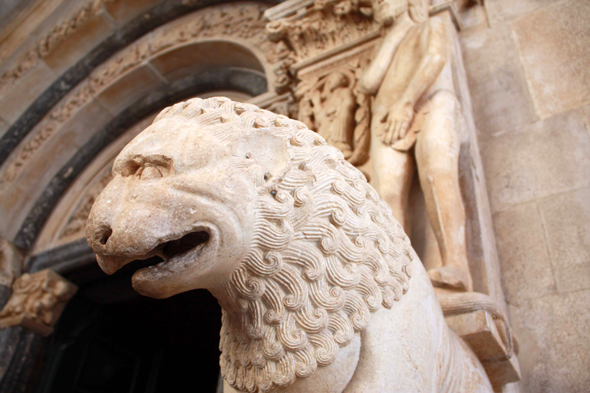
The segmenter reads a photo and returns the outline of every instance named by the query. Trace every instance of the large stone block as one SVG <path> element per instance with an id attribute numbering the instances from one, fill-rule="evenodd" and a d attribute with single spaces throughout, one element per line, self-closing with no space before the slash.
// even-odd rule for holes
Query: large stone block
<path id="1" fill-rule="evenodd" d="M 590 384 L 590 374 L 587 369 L 590 362 L 590 342 L 587 338 L 590 330 L 590 313 L 586 312 L 590 303 L 590 290 L 583 290 L 566 294 L 547 296 L 525 301 L 517 307 L 510 307 L 512 325 L 518 335 L 521 349 L 519 358 L 523 375 L 523 392 L 553 392 L 586 393 Z"/>
<path id="2" fill-rule="evenodd" d="M 556 293 L 556 286 L 548 253 L 541 219 L 536 201 L 515 206 L 508 210 L 493 215 L 498 250 L 503 276 L 503 284 L 507 301 L 512 304 L 518 304 L 524 300 Z"/>
<path id="3" fill-rule="evenodd" d="M 590 101 L 590 49 L 590 2 L 573 0 L 556 3 L 539 10 L 512 23 L 527 79 L 536 109 L 541 117 L 547 117 L 577 108 Z"/>
<path id="4" fill-rule="evenodd" d="M 478 130 L 485 135 L 490 135 L 504 131 L 510 130 L 518 126 L 530 123 L 537 119 L 518 56 L 518 52 L 510 32 L 510 27 L 505 24 L 496 28 L 476 31 L 467 31 L 460 36 L 465 68 L 472 100 L 474 117 Z"/>
<path id="5" fill-rule="evenodd" d="M 507 208 L 512 205 L 565 191 L 577 189 L 590 185 L 590 136 L 586 128 L 584 115 L 581 110 L 568 113 L 531 124 L 508 133 L 481 139 L 480 144 L 492 210 L 496 212 Z"/>
<path id="6" fill-rule="evenodd" d="M 559 292 L 566 292 L 584 289 L 590 289 L 590 187 L 579 190 L 548 197 L 539 202 L 540 210 L 543 219 L 548 241 L 550 255 Z"/>
<path id="7" fill-rule="evenodd" d="M 543 7 L 559 1 L 560 0 L 520 0 L 516 1 L 512 0 L 486 0 L 485 5 L 490 23 L 493 27 L 503 22 L 512 20 L 532 12 Z"/>

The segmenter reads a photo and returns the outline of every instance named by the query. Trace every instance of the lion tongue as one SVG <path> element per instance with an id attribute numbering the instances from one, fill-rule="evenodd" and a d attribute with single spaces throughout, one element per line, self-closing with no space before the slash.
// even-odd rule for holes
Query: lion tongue
<path id="1" fill-rule="evenodd" d="M 179 239 L 172 241 L 167 242 L 163 245 L 162 252 L 166 260 L 170 259 L 183 254 L 208 241 L 209 237 L 208 233 L 203 231 L 197 232 L 192 232 L 186 235 Z"/>

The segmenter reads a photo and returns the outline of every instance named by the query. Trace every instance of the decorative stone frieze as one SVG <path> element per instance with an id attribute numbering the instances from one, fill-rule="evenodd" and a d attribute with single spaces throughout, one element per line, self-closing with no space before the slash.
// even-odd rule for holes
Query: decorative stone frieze
<path id="1" fill-rule="evenodd" d="M 295 60 L 299 62 L 319 56 L 325 56 L 335 49 L 351 43 L 359 44 L 359 40 L 367 40 L 374 36 L 379 30 L 379 25 L 371 16 L 372 12 L 370 2 L 364 5 L 360 2 L 347 0 L 317 0 L 313 2 L 303 1 L 289 2 L 293 9 L 288 13 L 283 12 L 279 14 L 267 11 L 266 16 L 270 21 L 267 25 L 267 29 L 270 39 L 274 41 L 283 40 L 288 48 L 292 50 Z"/>
<path id="2" fill-rule="evenodd" d="M 45 336 L 52 333 L 53 327 L 70 298 L 76 293 L 77 287 L 51 270 L 47 269 L 33 274 L 26 273 L 16 279 L 12 287 L 12 295 L 0 313 L 0 329 L 12 326 L 22 326 Z"/>

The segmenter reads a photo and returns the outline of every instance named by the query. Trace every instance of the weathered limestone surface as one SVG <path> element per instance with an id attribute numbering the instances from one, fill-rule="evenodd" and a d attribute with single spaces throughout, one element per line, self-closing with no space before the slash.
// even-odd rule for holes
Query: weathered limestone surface
<path id="1" fill-rule="evenodd" d="M 590 2 L 577 0 L 556 3 L 516 20 L 512 23 L 521 54 L 522 62 L 536 108 L 540 116 L 544 118 L 574 109 L 590 101 L 590 70 L 587 66 L 590 62 L 590 55 L 588 39 L 590 35 Z"/>
<path id="2" fill-rule="evenodd" d="M 590 185 L 590 178 L 585 174 L 590 173 L 590 137 L 582 110 L 576 110 L 502 132 L 490 137 L 482 136 L 480 140 L 482 147 L 482 154 L 487 176 L 493 179 L 489 184 L 490 199 L 492 211 L 501 211 L 512 205 L 529 201 L 564 191 L 577 189 Z"/>
<path id="3" fill-rule="evenodd" d="M 551 260 L 557 286 L 559 293 L 572 292 L 590 288 L 590 234 L 590 188 L 584 188 L 579 190 L 562 193 L 541 199 L 538 203 L 546 234 L 549 255 Z"/>
<path id="4" fill-rule="evenodd" d="M 461 42 L 480 135 L 480 145 L 491 204 L 505 290 L 513 326 L 518 336 L 521 349 L 519 357 L 523 379 L 520 384 L 524 392 L 586 392 L 589 383 L 590 343 L 587 339 L 589 329 L 588 314 L 589 261 L 588 222 L 590 137 L 588 95 L 590 88 L 587 63 L 590 53 L 587 2 L 545 0 L 525 1 L 487 0 L 486 4 L 491 28 L 468 31 L 461 34 Z"/>
<path id="5" fill-rule="evenodd" d="M 588 342 L 587 338 L 590 325 L 590 316 L 587 311 L 590 300 L 590 290 L 579 290 L 578 291 L 554 294 L 524 301 L 517 306 L 510 306 L 511 321 L 519 335 L 519 342 L 523 356 L 519 356 L 523 377 L 523 384 L 526 392 L 563 392 L 586 393 L 590 384 L 590 374 L 588 370 Z"/>
<path id="6" fill-rule="evenodd" d="M 503 24 L 497 28 L 481 30 L 477 29 L 464 31 L 459 35 L 462 46 L 463 58 L 467 72 L 470 93 L 472 98 L 474 118 L 479 132 L 485 135 L 493 134 L 513 128 L 523 124 L 527 124 L 537 119 L 520 63 L 516 46 L 510 32 L 509 25 Z M 490 198 L 495 194 L 490 189 Z"/>
<path id="7" fill-rule="evenodd" d="M 513 206 L 507 210 L 493 214 L 494 226 L 501 265 L 506 298 L 508 303 L 516 305 L 527 299 L 554 294 L 556 290 L 556 286 L 551 263 L 547 248 L 543 221 L 536 200 Z"/>

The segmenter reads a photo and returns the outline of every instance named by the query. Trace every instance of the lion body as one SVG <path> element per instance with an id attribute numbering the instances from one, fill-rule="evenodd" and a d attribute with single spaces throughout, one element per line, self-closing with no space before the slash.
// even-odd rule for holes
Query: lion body
<path id="1" fill-rule="evenodd" d="M 403 230 L 361 172 L 345 161 L 341 153 L 299 122 L 250 106 L 219 98 L 196 99 L 167 108 L 142 135 L 121 153 L 117 169 L 138 158 L 151 162 L 145 155 L 148 149 L 170 168 L 166 178 L 153 183 L 155 196 L 165 192 L 168 199 L 143 201 L 140 212 L 155 204 L 159 207 L 148 217 L 183 217 L 179 229 L 172 222 L 165 225 L 174 235 L 151 233 L 149 228 L 137 237 L 138 219 L 122 219 L 100 211 L 109 195 L 119 195 L 122 186 L 127 196 L 140 182 L 133 179 L 119 182 L 99 198 L 89 219 L 89 241 L 99 256 L 102 266 L 123 265 L 130 259 L 153 255 L 161 250 L 160 244 L 195 228 L 186 222 L 200 214 L 198 227 L 212 228 L 212 245 L 202 250 L 236 248 L 231 252 L 202 252 L 220 259 L 217 276 L 216 265 L 195 253 L 196 263 L 208 267 L 206 282 L 199 282 L 199 274 L 186 258 L 138 274 L 134 287 L 149 296 L 164 297 L 190 288 L 207 287 L 218 299 L 223 310 L 220 348 L 222 353 L 220 363 L 227 391 L 272 392 L 492 392 L 481 364 L 465 344 L 448 329 L 428 277 Z M 183 149 L 192 144 L 210 143 L 214 150 L 208 161 L 190 168 L 195 159 L 187 160 Z M 113 232 L 108 241 L 92 232 L 92 226 Z M 120 210 L 137 209 L 137 202 L 122 201 Z M 181 206 L 172 214 L 160 212 L 162 206 Z M 170 134 L 182 141 L 182 146 L 169 144 Z M 178 204 L 171 189 L 183 189 Z M 186 190 L 200 195 L 193 200 L 187 199 Z M 224 241 L 225 232 L 231 232 L 230 240 Z M 178 270 L 189 269 L 179 279 Z M 188 123 L 193 127 L 187 131 L 181 126 Z M 208 209 L 215 213 L 194 213 Z M 229 206 L 224 211 L 219 200 Z"/>

